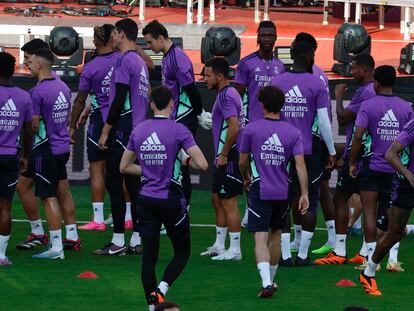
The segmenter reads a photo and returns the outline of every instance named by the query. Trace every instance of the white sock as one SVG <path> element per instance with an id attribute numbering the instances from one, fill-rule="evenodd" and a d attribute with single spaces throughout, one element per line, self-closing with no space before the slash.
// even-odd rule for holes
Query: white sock
<path id="1" fill-rule="evenodd" d="M 369 242 L 371 243 L 366 243 L 367 251 L 368 255 L 368 259 L 370 260 L 372 256 L 373 252 L 374 253 L 376 246 L 377 243 L 375 242 Z"/>
<path id="2" fill-rule="evenodd" d="M 270 265 L 270 278 L 271 282 L 273 282 L 277 271 L 278 265 Z"/>
<path id="3" fill-rule="evenodd" d="M 232 251 L 234 253 L 239 253 L 241 252 L 240 248 L 240 244 L 241 232 L 229 232 L 230 240 L 230 251 Z"/>
<path id="4" fill-rule="evenodd" d="M 248 224 L 248 205 L 246 204 L 245 212 L 242 220 L 242 224 Z"/>
<path id="5" fill-rule="evenodd" d="M 75 241 L 79 239 L 78 235 L 77 230 L 76 224 L 65 225 L 66 231 L 66 237 L 67 239 Z"/>
<path id="6" fill-rule="evenodd" d="M 257 267 L 262 280 L 262 287 L 264 288 L 270 285 L 272 285 L 270 273 L 270 266 L 269 262 L 261 262 L 257 264 Z"/>
<path id="7" fill-rule="evenodd" d="M 93 209 L 93 213 L 94 217 L 93 219 L 96 223 L 100 224 L 104 222 L 104 214 L 103 216 L 104 203 L 102 202 L 93 202 L 92 205 Z"/>
<path id="8" fill-rule="evenodd" d="M 126 206 L 125 221 L 129 221 L 132 220 L 131 209 L 131 202 L 126 202 Z"/>
<path id="9" fill-rule="evenodd" d="M 6 251 L 8 244 L 10 236 L 10 235 L 5 236 L 1 235 L 0 236 L 0 259 L 5 259 L 6 255 Z"/>
<path id="10" fill-rule="evenodd" d="M 358 219 L 357 219 L 352 227 L 356 229 L 361 229 L 362 227 L 362 218 L 360 215 Z"/>
<path id="11" fill-rule="evenodd" d="M 308 256 L 308 250 L 314 233 L 308 231 L 302 230 L 301 238 L 300 243 L 298 257 L 300 257 L 302 259 L 306 259 Z"/>
<path id="12" fill-rule="evenodd" d="M 360 255 L 364 257 L 367 257 L 368 255 L 368 250 L 366 244 L 365 239 L 364 237 L 363 243 L 359 252 Z"/>
<path id="13" fill-rule="evenodd" d="M 400 242 L 396 242 L 392 247 L 389 252 L 389 257 L 388 261 L 389 263 L 393 262 L 394 263 L 398 262 L 398 255 Z"/>
<path id="14" fill-rule="evenodd" d="M 334 251 L 338 256 L 342 256 L 345 257 L 346 255 L 346 243 L 347 235 L 345 234 L 336 234 Z"/>
<path id="15" fill-rule="evenodd" d="M 327 229 L 328 233 L 328 240 L 326 244 L 327 245 L 333 247 L 335 244 L 335 220 L 330 220 L 325 222 L 326 224 Z"/>
<path id="16" fill-rule="evenodd" d="M 411 225 L 406 225 L 406 235 L 413 234 L 414 232 L 414 225 L 409 224 Z"/>
<path id="17" fill-rule="evenodd" d="M 165 296 L 169 288 L 169 287 L 168 283 L 167 283 L 163 281 L 162 280 L 158 286 L 158 288 L 164 296 Z"/>
<path id="18" fill-rule="evenodd" d="M 38 220 L 30 221 L 31 229 L 31 233 L 38 235 L 44 235 L 44 230 L 42 224 L 41 219 L 36 219 Z"/>
<path id="19" fill-rule="evenodd" d="M 149 309 L 149 311 L 154 311 L 155 309 L 155 305 L 148 305 Z"/>
<path id="20" fill-rule="evenodd" d="M 136 247 L 137 245 L 141 244 L 141 238 L 139 234 L 139 232 L 135 232 L 135 230 L 132 234 L 129 245 L 132 247 Z"/>
<path id="21" fill-rule="evenodd" d="M 219 250 L 224 249 L 225 249 L 225 242 L 228 228 L 226 227 L 220 227 L 216 226 L 216 240 L 214 244 Z"/>
<path id="22" fill-rule="evenodd" d="M 123 247 L 125 245 L 124 234 L 125 233 L 113 233 L 113 237 L 111 242 L 119 247 Z"/>
<path id="23" fill-rule="evenodd" d="M 282 259 L 285 260 L 292 257 L 290 249 L 290 238 L 291 234 L 289 233 L 282 233 L 281 236 L 281 247 Z"/>
<path id="24" fill-rule="evenodd" d="M 292 243 L 294 246 L 299 247 L 300 245 L 302 230 L 302 226 L 300 225 L 296 225 L 295 223 L 294 228 L 294 234 L 295 232 L 294 241 Z"/>
<path id="25" fill-rule="evenodd" d="M 377 269 L 378 264 L 374 263 L 371 258 L 370 260 L 369 258 L 367 266 L 364 271 L 364 274 L 369 277 L 375 277 L 376 267 Z"/>
<path id="26" fill-rule="evenodd" d="M 54 252 L 60 252 L 63 250 L 62 235 L 62 230 L 60 229 L 58 230 L 50 230 L 49 232 L 50 236 L 51 250 Z"/>

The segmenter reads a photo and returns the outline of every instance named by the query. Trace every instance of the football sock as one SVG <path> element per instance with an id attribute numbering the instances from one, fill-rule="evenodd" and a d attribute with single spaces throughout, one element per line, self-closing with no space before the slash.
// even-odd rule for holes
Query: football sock
<path id="1" fill-rule="evenodd" d="M 167 283 L 163 281 L 162 280 L 158 286 L 158 288 L 164 296 L 165 296 L 169 288 L 169 287 L 168 283 Z"/>
<path id="2" fill-rule="evenodd" d="M 230 251 L 232 251 L 234 253 L 239 253 L 241 252 L 240 247 L 240 242 L 241 232 L 229 232 L 230 240 Z"/>
<path id="3" fill-rule="evenodd" d="M 388 261 L 389 263 L 393 262 L 394 263 L 398 262 L 398 255 L 400 242 L 396 242 L 392 247 L 389 252 L 389 257 Z"/>
<path id="4" fill-rule="evenodd" d="M 346 243 L 347 235 L 345 234 L 336 234 L 334 251 L 338 256 L 342 256 L 345 257 L 346 255 Z"/>
<path id="5" fill-rule="evenodd" d="M 65 225 L 66 231 L 66 237 L 67 239 L 75 241 L 79 239 L 78 235 L 77 230 L 76 224 Z"/>
<path id="6" fill-rule="evenodd" d="M 413 234 L 414 232 L 414 225 L 409 224 L 411 225 L 406 225 L 406 235 Z"/>
<path id="7" fill-rule="evenodd" d="M 154 311 L 155 309 L 155 305 L 148 305 L 149 309 L 149 311 Z"/>
<path id="8" fill-rule="evenodd" d="M 262 280 L 262 287 L 264 288 L 270 285 L 272 285 L 270 273 L 270 266 L 269 262 L 261 262 L 257 264 L 257 267 Z"/>
<path id="9" fill-rule="evenodd" d="M 328 233 L 328 240 L 326 244 L 327 245 L 333 247 L 335 244 L 335 220 L 329 220 L 325 222 L 326 224 L 327 229 Z"/>
<path id="10" fill-rule="evenodd" d="M 270 265 L 270 278 L 271 282 L 273 282 L 277 271 L 278 265 Z"/>
<path id="11" fill-rule="evenodd" d="M 296 225 L 295 223 L 294 228 L 294 234 L 295 232 L 294 241 L 291 243 L 297 247 L 299 247 L 300 246 L 302 230 L 302 226 L 300 225 Z"/>
<path id="12" fill-rule="evenodd" d="M 224 249 L 225 247 L 225 242 L 228 228 L 226 227 L 220 227 L 216 226 L 216 240 L 214 244 L 218 249 Z"/>
<path id="13" fill-rule="evenodd" d="M 314 233 L 308 231 L 302 230 L 301 238 L 300 243 L 298 257 L 300 257 L 302 259 L 306 259 L 308 256 L 308 250 Z"/>
<path id="14" fill-rule="evenodd" d="M 136 247 L 137 245 L 141 244 L 141 238 L 139 233 L 134 231 L 132 234 L 129 245 L 132 247 Z"/>
<path id="15" fill-rule="evenodd" d="M 352 227 L 356 229 L 361 229 L 362 227 L 362 218 L 360 215 L 358 219 L 357 219 Z"/>
<path id="16" fill-rule="evenodd" d="M 132 220 L 131 209 L 131 202 L 126 202 L 126 206 L 125 221 L 129 221 Z"/>
<path id="17" fill-rule="evenodd" d="M 36 219 L 38 220 L 30 221 L 31 229 L 31 233 L 38 235 L 44 235 L 44 230 L 42 224 L 41 219 Z"/>
<path id="18" fill-rule="evenodd" d="M 62 230 L 58 229 L 60 230 L 50 230 L 49 233 L 50 235 L 51 251 L 56 252 L 60 252 L 63 250 L 62 237 Z"/>
<path id="19" fill-rule="evenodd" d="M 0 259 L 5 259 L 6 255 L 6 251 L 8 244 L 10 236 L 10 235 L 5 236 L 1 235 L 0 236 Z"/>
<path id="20" fill-rule="evenodd" d="M 369 277 L 375 277 L 375 272 L 378 265 L 371 260 L 373 259 L 369 259 L 368 262 L 367 266 L 364 271 L 364 274 Z"/>
<path id="21" fill-rule="evenodd" d="M 123 247 L 125 245 L 124 234 L 125 233 L 113 233 L 113 237 L 111 242 L 119 247 Z"/>
<path id="22" fill-rule="evenodd" d="M 93 202 L 92 205 L 93 208 L 94 222 L 100 224 L 104 222 L 104 214 L 103 216 L 104 203 L 102 202 Z"/>
<path id="23" fill-rule="evenodd" d="M 360 255 L 364 257 L 367 257 L 368 255 L 368 251 L 367 246 L 365 240 L 365 239 L 364 237 L 363 243 L 359 252 Z"/>
<path id="24" fill-rule="evenodd" d="M 370 243 L 366 243 L 366 246 L 368 255 L 368 259 L 370 260 L 372 256 L 373 252 L 374 254 L 375 248 L 377 243 L 375 242 L 368 242 Z"/>
<path id="25" fill-rule="evenodd" d="M 291 258 L 290 245 L 290 238 L 291 234 L 289 233 L 282 233 L 281 236 L 281 247 L 282 259 L 285 260 L 289 258 Z"/>

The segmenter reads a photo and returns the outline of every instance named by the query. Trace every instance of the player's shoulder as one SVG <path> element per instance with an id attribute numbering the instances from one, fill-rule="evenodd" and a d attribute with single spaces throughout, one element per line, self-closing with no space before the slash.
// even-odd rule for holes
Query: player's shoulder
<path id="1" fill-rule="evenodd" d="M 247 55 L 240 60 L 237 67 L 240 70 L 242 70 L 252 62 L 256 60 L 257 60 L 258 56 L 256 51 Z"/>

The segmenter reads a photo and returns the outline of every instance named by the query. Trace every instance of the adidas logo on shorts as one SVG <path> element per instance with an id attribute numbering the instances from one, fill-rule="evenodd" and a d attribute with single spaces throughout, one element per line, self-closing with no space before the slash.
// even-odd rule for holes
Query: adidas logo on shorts
<path id="1" fill-rule="evenodd" d="M 4 105 L 0 110 L 0 116 L 3 117 L 19 117 L 20 115 L 19 111 L 17 111 L 15 104 L 11 98 L 4 104 Z"/>
<path id="2" fill-rule="evenodd" d="M 264 151 L 275 151 L 283 153 L 284 152 L 284 148 L 280 141 L 280 140 L 277 134 L 275 133 L 267 139 L 264 143 L 261 148 Z"/>
<path id="3" fill-rule="evenodd" d="M 285 99 L 286 103 L 301 103 L 299 104 L 305 103 L 307 102 L 305 97 L 303 97 L 303 96 L 298 86 L 299 85 L 294 85 L 285 95 Z"/>
<path id="4" fill-rule="evenodd" d="M 141 151 L 165 151 L 165 147 L 160 141 L 156 133 L 157 132 L 153 132 L 142 144 L 140 148 Z"/>
<path id="5" fill-rule="evenodd" d="M 55 110 L 65 109 L 69 108 L 69 104 L 66 98 L 63 93 L 63 92 L 60 91 L 53 107 L 53 110 Z"/>
<path id="6" fill-rule="evenodd" d="M 378 123 L 378 126 L 393 127 L 399 127 L 399 123 L 398 120 L 392 110 L 393 109 L 389 109 L 384 115 Z"/>

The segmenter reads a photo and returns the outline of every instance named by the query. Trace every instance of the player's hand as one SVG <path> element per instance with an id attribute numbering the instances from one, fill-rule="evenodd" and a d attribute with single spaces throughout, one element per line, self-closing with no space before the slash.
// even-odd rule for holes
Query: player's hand
<path id="1" fill-rule="evenodd" d="M 305 195 L 301 195 L 300 200 L 299 198 L 299 202 L 298 209 L 300 214 L 303 215 L 307 213 L 309 206 L 309 199 L 307 194 Z"/>
<path id="2" fill-rule="evenodd" d="M 210 130 L 212 126 L 212 116 L 210 112 L 207 112 L 203 109 L 202 113 L 199 115 L 197 115 L 198 123 L 198 125 L 202 128 L 206 130 Z"/>
<path id="3" fill-rule="evenodd" d="M 83 125 L 85 124 L 87 120 L 89 115 L 89 111 L 88 109 L 84 109 L 79 117 L 77 122 L 76 124 L 76 128 L 78 129 Z"/>
<path id="4" fill-rule="evenodd" d="M 19 163 L 19 171 L 21 172 L 25 172 L 27 170 L 28 166 L 28 159 L 26 158 L 20 158 Z"/>
<path id="5" fill-rule="evenodd" d="M 336 98 L 342 98 L 346 91 L 347 93 L 348 89 L 346 85 L 347 84 L 339 83 L 341 84 L 337 84 L 335 88 L 335 94 Z"/>
<path id="6" fill-rule="evenodd" d="M 349 175 L 353 178 L 355 179 L 357 176 L 357 168 L 355 164 L 350 164 L 349 167 Z"/>
<path id="7" fill-rule="evenodd" d="M 225 155 L 220 154 L 217 159 L 216 165 L 218 166 L 216 167 L 222 167 L 227 165 L 228 161 L 228 157 L 229 156 Z"/>
<path id="8" fill-rule="evenodd" d="M 108 138 L 108 135 L 103 133 L 102 133 L 100 137 L 98 142 L 99 146 L 100 149 L 103 150 L 107 149 L 108 147 L 106 146 L 106 142 Z"/>
<path id="9" fill-rule="evenodd" d="M 336 166 L 337 169 L 342 168 L 342 167 L 344 164 L 344 160 L 341 156 L 337 161 Z"/>
<path id="10" fill-rule="evenodd" d="M 335 156 L 329 155 L 328 158 L 328 163 L 325 167 L 325 168 L 327 171 L 331 171 L 335 168 L 336 164 L 337 161 Z"/>
<path id="11" fill-rule="evenodd" d="M 75 130 L 74 128 L 71 128 L 69 129 L 70 143 L 73 144 L 75 143 L 75 137 L 74 139 L 75 134 Z"/>

